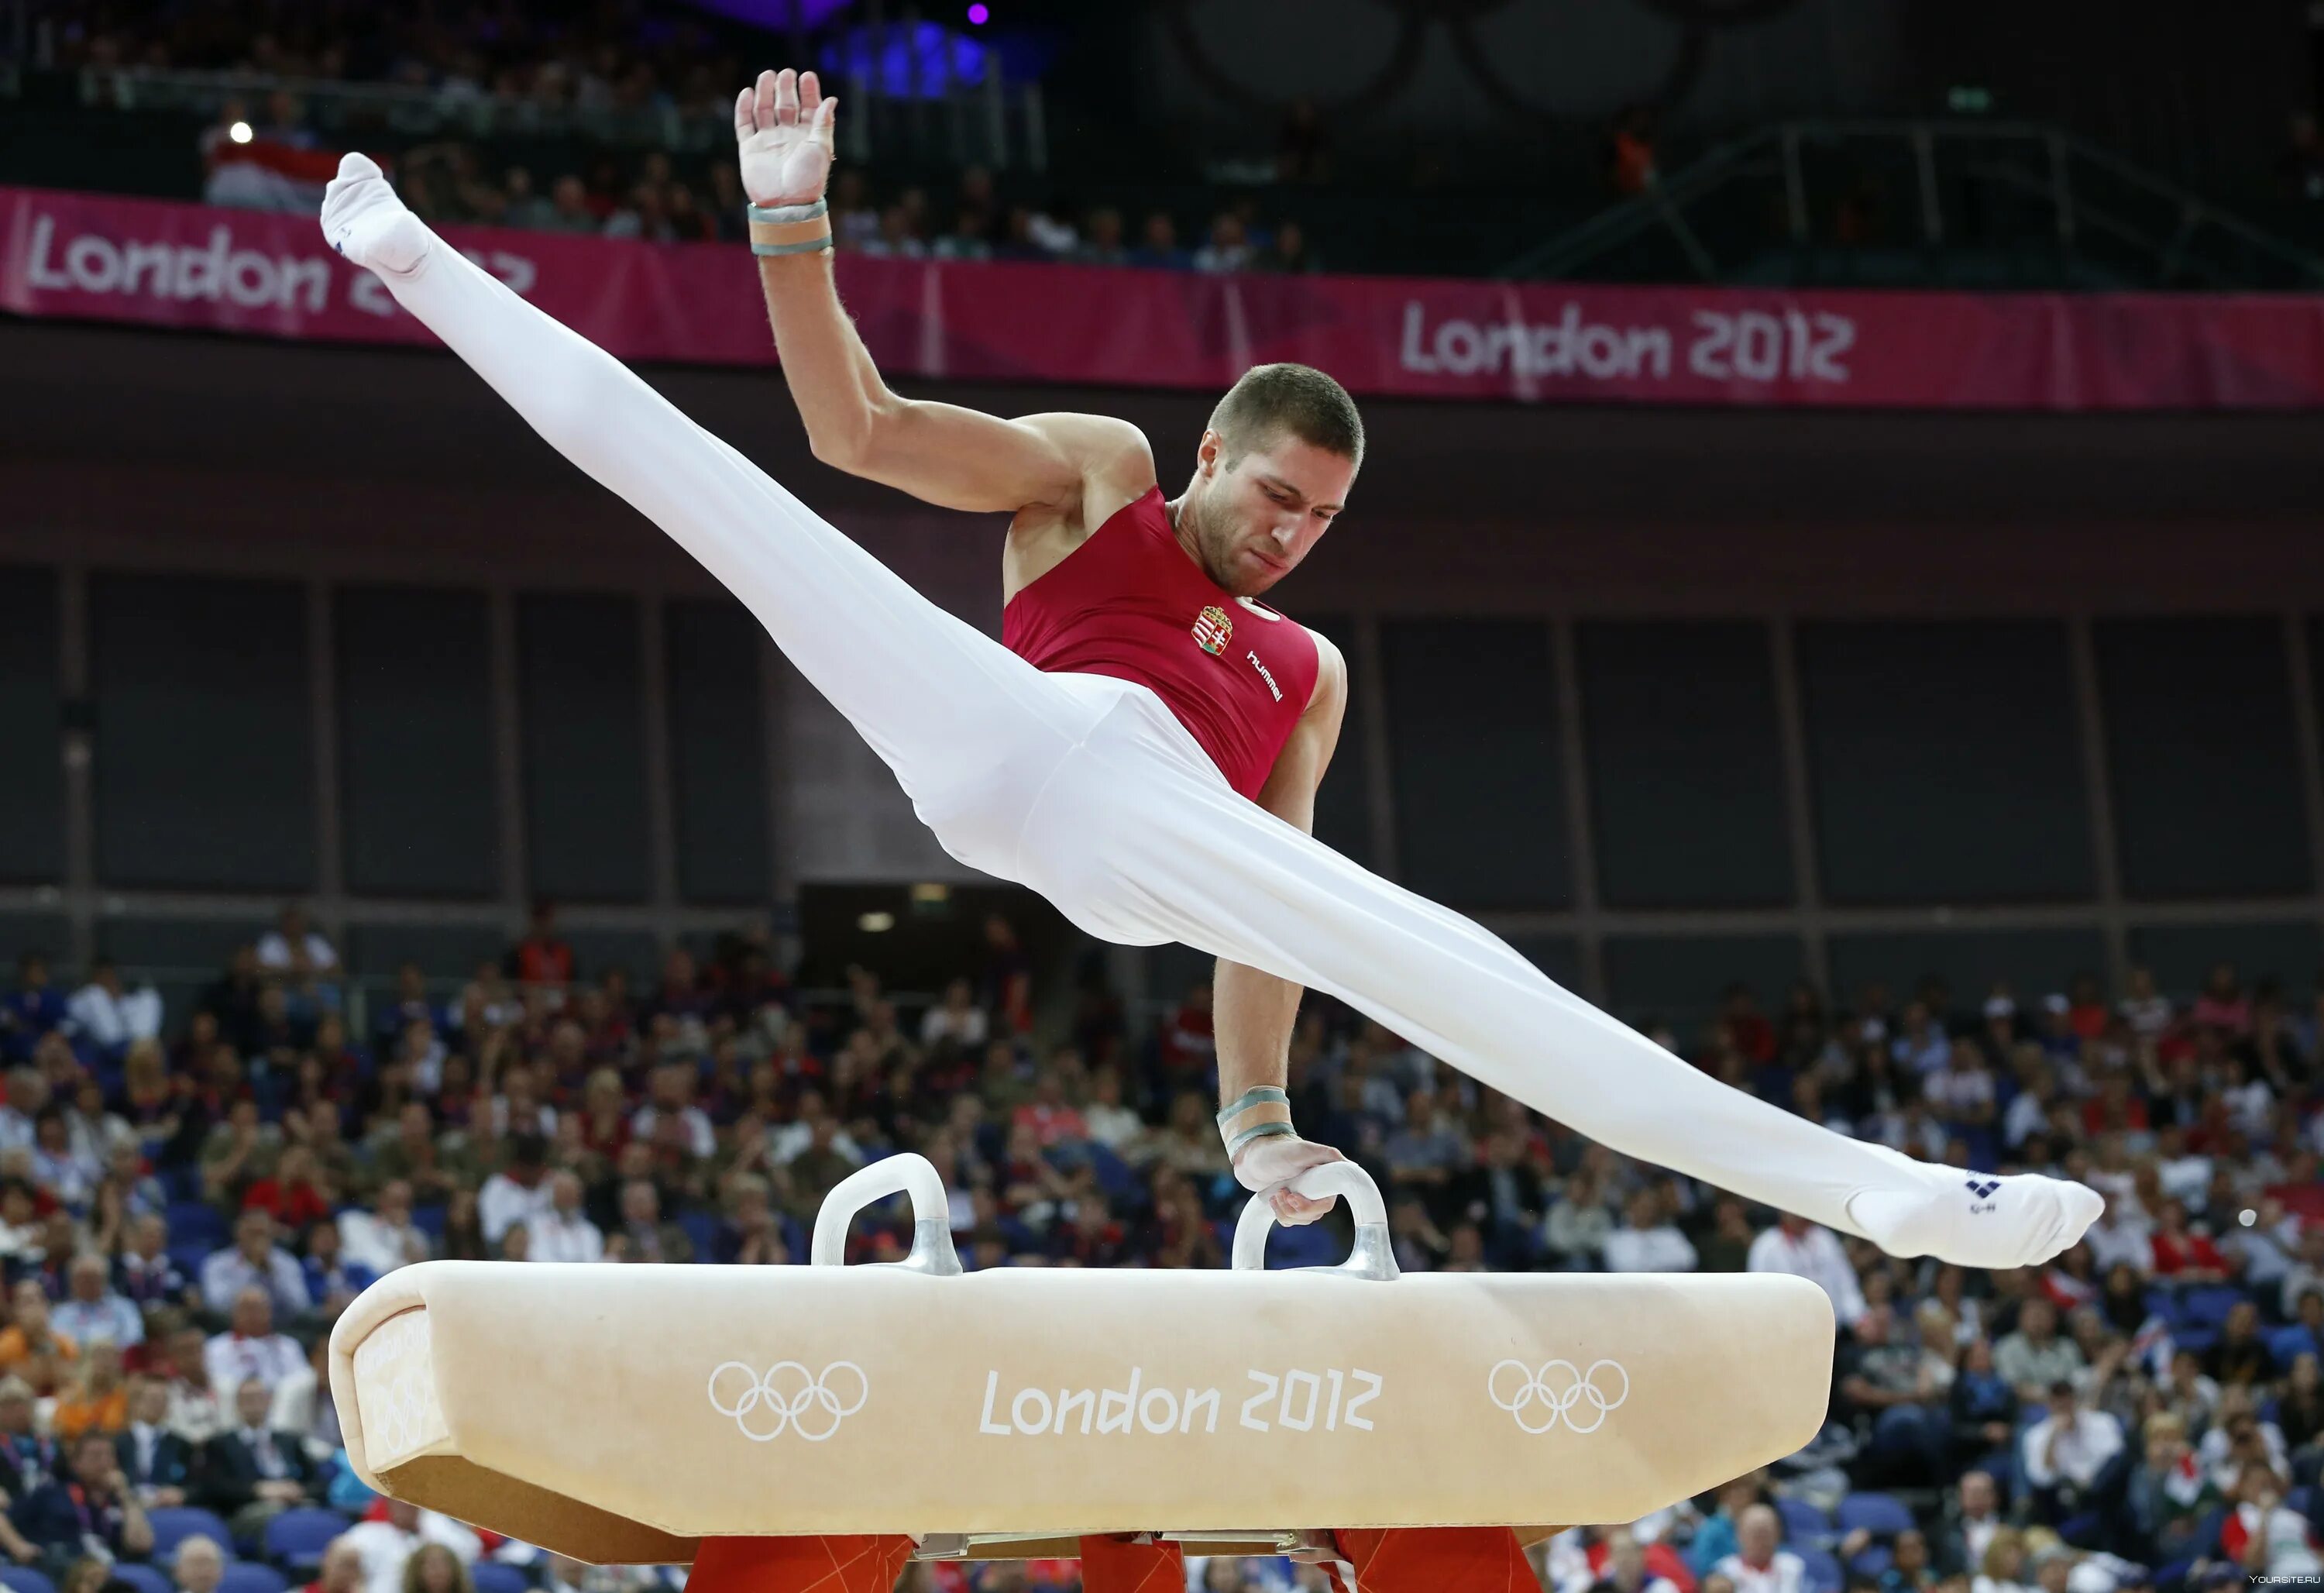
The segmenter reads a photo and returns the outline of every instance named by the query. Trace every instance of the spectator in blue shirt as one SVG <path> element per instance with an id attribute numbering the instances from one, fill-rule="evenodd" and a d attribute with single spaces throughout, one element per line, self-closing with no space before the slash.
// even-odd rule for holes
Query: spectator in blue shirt
<path id="1" fill-rule="evenodd" d="M 142 1309 L 189 1304 L 193 1283 L 167 1251 L 168 1230 L 165 1219 L 159 1213 L 134 1217 L 127 1226 L 127 1243 L 115 1265 L 115 1289 L 119 1294 Z"/>
<path id="2" fill-rule="evenodd" d="M 240 1293 L 254 1288 L 266 1294 L 276 1313 L 287 1320 L 305 1315 L 312 1304 L 302 1269 L 297 1260 L 275 1243 L 274 1219 L 263 1210 L 245 1210 L 236 1223 L 235 1244 L 207 1257 L 201 1270 L 201 1289 L 204 1304 L 219 1317 L 230 1314 Z"/>
<path id="3" fill-rule="evenodd" d="M 67 1474 L 37 1488 L 18 1503 L 14 1513 L 18 1530 L 39 1550 L 43 1563 L 58 1570 L 91 1552 L 114 1560 L 141 1558 L 152 1548 L 152 1528 L 126 1484 L 112 1436 L 93 1431 L 75 1440 L 70 1449 Z"/>
<path id="4" fill-rule="evenodd" d="M 28 1380 L 13 1374 L 0 1378 L 0 1487 L 5 1487 L 12 1500 L 22 1500 L 55 1475 L 61 1462 L 54 1444 L 35 1430 L 35 1394 Z"/>
<path id="5" fill-rule="evenodd" d="M 1148 215 L 1143 225 L 1139 244 L 1128 251 L 1128 262 L 1133 265 L 1163 269 L 1185 269 L 1190 262 L 1190 255 L 1179 246 L 1174 218 L 1167 212 L 1157 211 Z"/>
<path id="6" fill-rule="evenodd" d="M 27 951 L 20 957 L 17 986 L 0 999 L 0 1055 L 12 1061 L 26 1061 L 42 1037 L 63 1025 L 67 1018 L 66 997 L 51 985 L 47 959 L 38 951 Z"/>
<path id="7" fill-rule="evenodd" d="M 333 1318 L 378 1276 L 372 1268 L 342 1255 L 340 1232 L 335 1222 L 317 1223 L 308 1230 L 302 1272 L 309 1298 L 326 1317 Z"/>
<path id="8" fill-rule="evenodd" d="M 144 1327 L 141 1313 L 134 1303 L 109 1289 L 106 1260 L 91 1251 L 76 1256 L 69 1267 L 68 1298 L 51 1313 L 53 1326 L 77 1345 L 84 1348 L 97 1342 L 109 1342 L 124 1349 L 144 1341 Z"/>

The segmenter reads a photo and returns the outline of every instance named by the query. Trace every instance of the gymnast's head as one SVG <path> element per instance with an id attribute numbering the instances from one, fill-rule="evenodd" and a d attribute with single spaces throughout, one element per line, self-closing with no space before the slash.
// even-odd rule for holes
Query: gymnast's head
<path id="1" fill-rule="evenodd" d="M 1246 372 L 1215 407 L 1198 448 L 1196 470 L 1182 505 L 1180 533 L 1213 581 L 1239 596 L 1253 596 L 1273 586 L 1300 562 L 1342 510 L 1362 459 L 1365 439 L 1360 417 L 1350 394 L 1331 376 L 1306 366 L 1285 363 L 1258 366 Z"/>

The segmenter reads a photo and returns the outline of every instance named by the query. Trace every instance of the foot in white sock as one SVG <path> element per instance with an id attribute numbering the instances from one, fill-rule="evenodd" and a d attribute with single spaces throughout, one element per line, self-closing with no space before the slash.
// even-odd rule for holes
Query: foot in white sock
<path id="1" fill-rule="evenodd" d="M 2103 1209 L 2103 1198 L 2082 1184 L 2034 1174 L 1989 1175 L 1917 1162 L 1882 1148 L 1900 1173 L 1895 1187 L 1857 1193 L 1847 1206 L 1849 1218 L 1886 1251 L 1904 1258 L 1927 1255 L 1958 1265 L 2000 1269 L 2041 1264 L 2076 1244 Z"/>
<path id="2" fill-rule="evenodd" d="M 320 219 L 325 236 L 336 250 L 356 264 L 385 273 L 407 274 L 419 265 L 434 242 L 434 235 L 399 199 L 375 162 L 358 152 L 344 155 L 337 176 L 327 183 Z"/>

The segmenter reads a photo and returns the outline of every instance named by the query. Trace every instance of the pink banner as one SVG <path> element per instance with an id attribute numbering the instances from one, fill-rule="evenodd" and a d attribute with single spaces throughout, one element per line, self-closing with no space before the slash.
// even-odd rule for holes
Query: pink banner
<path id="1" fill-rule="evenodd" d="M 2086 295 L 1774 292 L 1691 287 L 1567 286 L 1424 279 L 1234 276 L 1013 263 L 952 263 L 845 257 L 841 289 L 876 359 L 892 374 L 932 378 L 1217 389 L 1257 361 L 1293 359 L 1326 368 L 1360 394 L 1555 402 L 2030 409 L 2278 409 L 2324 406 L 2324 299 L 2301 296 Z M 0 310 L 24 314 L 369 343 L 425 340 L 376 281 L 328 251 L 310 218 L 0 187 Z M 653 245 L 515 230 L 449 227 L 447 236 L 517 291 L 616 355 L 631 360 L 764 366 L 774 358 L 753 273 L 740 245 Z"/>

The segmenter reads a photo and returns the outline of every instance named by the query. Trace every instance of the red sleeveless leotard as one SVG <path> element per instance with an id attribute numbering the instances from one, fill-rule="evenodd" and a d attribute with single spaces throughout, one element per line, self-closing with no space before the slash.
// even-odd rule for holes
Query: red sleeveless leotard
<path id="1" fill-rule="evenodd" d="M 1255 800 L 1314 689 L 1320 662 L 1314 641 L 1304 628 L 1255 600 L 1237 597 L 1217 586 L 1176 542 L 1158 486 L 1111 517 L 1063 561 L 1017 594 L 1003 612 L 1003 644 L 1044 671 L 1094 673 L 1135 682 L 1152 690 L 1204 748 L 1233 789 Z"/>

